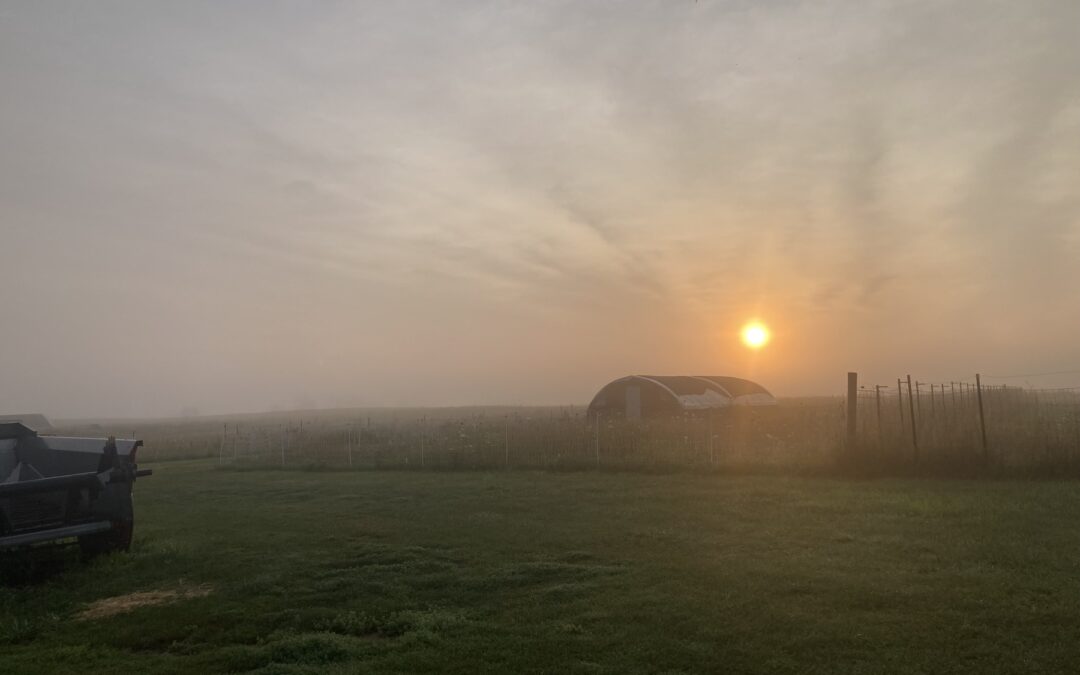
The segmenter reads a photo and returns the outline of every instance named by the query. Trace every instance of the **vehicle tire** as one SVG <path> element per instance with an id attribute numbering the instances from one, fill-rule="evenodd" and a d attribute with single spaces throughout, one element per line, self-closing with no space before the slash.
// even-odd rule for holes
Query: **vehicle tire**
<path id="1" fill-rule="evenodd" d="M 114 549 L 126 552 L 129 551 L 133 536 L 133 521 L 115 521 L 113 530 L 109 533 L 112 534 Z"/>
<path id="2" fill-rule="evenodd" d="M 79 537 L 78 540 L 83 560 L 87 561 L 101 554 L 129 550 L 133 533 L 133 521 L 113 521 L 111 530 L 103 532 Z"/>

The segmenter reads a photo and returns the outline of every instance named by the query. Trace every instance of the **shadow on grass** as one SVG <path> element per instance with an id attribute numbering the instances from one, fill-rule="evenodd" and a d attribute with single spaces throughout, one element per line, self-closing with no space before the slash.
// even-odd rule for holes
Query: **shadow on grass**
<path id="1" fill-rule="evenodd" d="M 78 546 L 74 544 L 59 544 L 23 549 L 0 551 L 0 586 L 17 588 L 41 585 L 53 579 L 68 570 L 83 564 Z"/>

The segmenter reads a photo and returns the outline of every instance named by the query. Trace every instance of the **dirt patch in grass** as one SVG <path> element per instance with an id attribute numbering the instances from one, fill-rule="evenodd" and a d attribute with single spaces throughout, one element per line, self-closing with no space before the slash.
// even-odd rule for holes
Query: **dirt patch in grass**
<path id="1" fill-rule="evenodd" d="M 141 607 L 168 604 L 190 598 L 208 596 L 213 590 L 209 585 L 201 585 L 168 590 L 142 591 L 98 600 L 92 603 L 75 617 L 79 620 L 96 620 L 129 612 Z"/>

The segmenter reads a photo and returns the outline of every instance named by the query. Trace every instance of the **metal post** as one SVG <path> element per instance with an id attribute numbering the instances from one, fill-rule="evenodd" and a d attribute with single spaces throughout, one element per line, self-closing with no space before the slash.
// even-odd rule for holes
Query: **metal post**
<path id="1" fill-rule="evenodd" d="M 918 445 L 916 423 L 914 397 L 910 374 L 907 379 L 909 398 L 909 415 L 911 423 L 913 454 L 913 458 L 916 463 L 919 461 L 919 449 Z"/>
<path id="2" fill-rule="evenodd" d="M 976 374 L 976 385 L 980 427 L 984 463 L 987 463 L 989 459 L 983 402 L 981 382 L 981 378 L 980 374 Z"/>
<path id="3" fill-rule="evenodd" d="M 850 454 L 855 453 L 857 430 L 857 417 L 858 377 L 856 372 L 849 372 L 847 375 L 847 444 L 846 451 Z"/>
<path id="4" fill-rule="evenodd" d="M 903 426 L 904 420 L 903 391 L 901 379 L 897 377 L 897 391 L 899 410 L 900 422 Z M 902 432 L 902 425 L 901 430 Z"/>

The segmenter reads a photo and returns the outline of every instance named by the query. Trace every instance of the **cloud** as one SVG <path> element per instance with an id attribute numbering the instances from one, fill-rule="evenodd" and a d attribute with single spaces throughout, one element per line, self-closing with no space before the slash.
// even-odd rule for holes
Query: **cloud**
<path id="1" fill-rule="evenodd" d="M 777 322 L 770 387 L 795 393 L 828 388 L 852 359 L 885 371 L 956 359 L 995 359 L 998 370 L 1030 371 L 1033 346 L 1054 366 L 1080 358 L 1069 337 L 1080 323 L 1079 267 L 1080 50 L 1072 36 L 1080 11 L 1072 2 L 661 2 L 574 2 L 292 6 L 240 3 L 21 5 L 0 15 L 0 134 L 0 210 L 7 249 L 20 252 L 0 273 L 0 310 L 24 315 L 28 330 L 0 365 L 27 386 L 0 394 L 0 406 L 75 414 L 169 413 L 194 404 L 204 411 L 281 406 L 305 396 L 332 405 L 402 399 L 420 381 L 442 398 L 425 403 L 586 399 L 597 379 L 638 370 L 720 370 L 740 361 L 730 328 L 753 313 Z M 87 317 L 115 323 L 135 316 L 149 338 L 81 339 Z M 69 382 L 74 371 L 81 381 L 110 381 L 142 394 L 116 406 Z M 993 329 L 1001 320 L 1031 321 L 1050 314 L 1045 336 Z M 957 345 L 955 334 L 991 337 Z M 312 353 L 333 366 L 312 368 Z"/>

